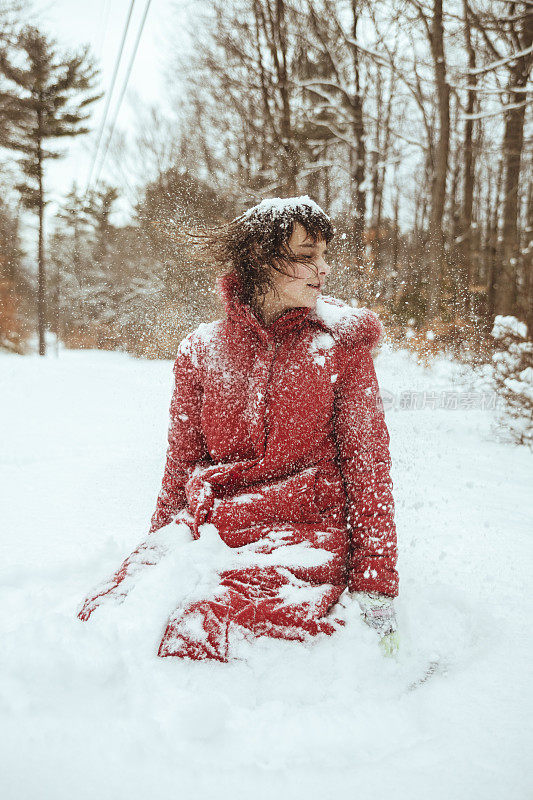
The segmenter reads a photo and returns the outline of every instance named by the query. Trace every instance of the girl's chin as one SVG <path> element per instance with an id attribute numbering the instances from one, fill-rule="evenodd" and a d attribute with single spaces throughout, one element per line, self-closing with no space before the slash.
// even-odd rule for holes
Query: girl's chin
<path id="1" fill-rule="evenodd" d="M 290 303 L 290 307 L 315 307 L 318 298 L 321 294 L 321 291 L 318 289 L 313 289 L 309 287 L 305 293 L 302 293 L 301 297 L 296 300 L 291 299 Z"/>
<path id="2" fill-rule="evenodd" d="M 310 297 L 302 298 L 298 303 L 298 307 L 314 307 L 316 304 L 318 298 L 318 294 L 317 293 L 314 297 L 308 298 Z"/>

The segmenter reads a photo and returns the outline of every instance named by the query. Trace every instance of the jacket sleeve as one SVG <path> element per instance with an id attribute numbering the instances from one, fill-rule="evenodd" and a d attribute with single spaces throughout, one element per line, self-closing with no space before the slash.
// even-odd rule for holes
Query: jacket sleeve
<path id="1" fill-rule="evenodd" d="M 154 532 L 170 522 L 172 517 L 187 505 L 185 486 L 196 464 L 201 461 L 209 461 L 209 455 L 201 427 L 201 411 L 202 389 L 192 349 L 190 334 L 181 344 L 173 367 L 174 385 L 170 408 L 170 416 L 168 432 L 168 444 L 162 484 L 157 500 L 156 508 L 151 520 L 150 533 Z"/>
<path id="2" fill-rule="evenodd" d="M 385 421 L 382 401 L 372 357 L 369 347 L 360 343 L 346 349 L 344 370 L 336 386 L 335 413 L 335 432 L 339 462 L 347 495 L 347 520 L 351 536 L 351 551 L 348 584 L 349 591 L 374 591 L 394 597 L 398 595 L 397 540 L 394 517 L 393 484 L 390 476 L 391 460 L 389 449 L 389 434 Z"/>

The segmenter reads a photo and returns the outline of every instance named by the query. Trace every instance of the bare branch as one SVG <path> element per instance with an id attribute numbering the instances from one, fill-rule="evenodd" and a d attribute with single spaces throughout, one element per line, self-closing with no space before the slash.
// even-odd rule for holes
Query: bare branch
<path id="1" fill-rule="evenodd" d="M 467 70 L 465 74 L 477 75 L 484 74 L 505 65 L 513 62 L 520 58 L 533 52 L 533 44 L 523 50 L 513 53 L 506 57 L 502 57 L 486 66 L 472 70 Z"/>

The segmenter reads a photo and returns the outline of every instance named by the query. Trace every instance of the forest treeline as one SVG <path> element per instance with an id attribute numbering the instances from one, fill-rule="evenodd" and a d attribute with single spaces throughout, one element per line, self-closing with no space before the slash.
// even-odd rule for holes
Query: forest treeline
<path id="1" fill-rule="evenodd" d="M 36 330 L 44 353 L 47 330 L 68 347 L 120 348 L 149 357 L 171 357 L 180 338 L 201 321 L 218 315 L 212 274 L 169 234 L 174 223 L 204 226 L 227 221 L 264 197 L 308 194 L 331 214 L 336 227 L 328 292 L 379 311 L 391 337 L 421 348 L 451 347 L 455 353 L 483 353 L 496 315 L 514 316 L 533 329 L 533 174 L 531 69 L 533 61 L 533 3 L 486 0 L 217 0 L 197 3 L 186 47 L 168 45 L 168 109 L 140 109 L 136 131 L 117 134 L 112 150 L 113 178 L 84 187 L 78 175 L 54 219 L 44 219 L 48 198 L 47 165 L 74 137 L 86 135 L 99 91 L 98 72 L 88 48 L 69 56 L 36 28 L 23 25 L 16 2 L 0 12 L 0 144 L 2 151 L 0 217 L 0 340 L 3 346 L 22 353 Z M 30 213 L 40 232 L 34 252 L 21 246 L 21 227 Z M 124 197 L 132 207 L 131 222 L 122 226 L 113 225 L 113 211 Z"/>

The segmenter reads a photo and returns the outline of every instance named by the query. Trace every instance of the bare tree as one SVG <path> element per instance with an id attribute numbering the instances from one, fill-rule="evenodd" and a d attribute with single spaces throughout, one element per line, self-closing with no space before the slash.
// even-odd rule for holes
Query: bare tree
<path id="1" fill-rule="evenodd" d="M 504 123 L 502 150 L 504 177 L 500 258 L 489 289 L 489 307 L 492 313 L 511 314 L 516 307 L 519 287 L 517 282 L 521 260 L 518 220 L 522 157 L 524 142 L 524 129 L 528 96 L 528 84 L 533 63 L 533 7 L 529 0 L 504 5 L 505 12 L 501 13 L 492 5 L 489 10 L 481 11 L 465 0 L 464 5 L 470 27 L 475 27 L 482 36 L 485 65 L 469 69 L 469 75 L 488 82 L 492 78 L 495 91 L 500 98 L 501 105 L 498 110 L 485 112 L 489 116 L 503 115 Z M 505 74 L 505 87 L 499 88 L 498 79 L 501 74 Z M 477 116 L 483 118 L 484 111 Z"/>

